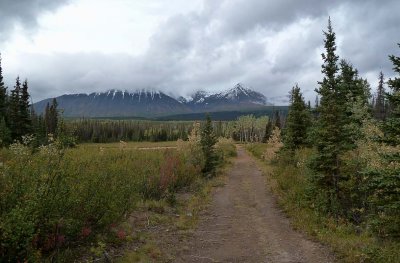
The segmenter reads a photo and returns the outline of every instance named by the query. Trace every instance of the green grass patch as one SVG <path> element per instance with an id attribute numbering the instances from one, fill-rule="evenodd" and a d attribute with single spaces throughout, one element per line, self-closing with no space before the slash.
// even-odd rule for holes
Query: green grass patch
<path id="1" fill-rule="evenodd" d="M 247 151 L 248 151 L 254 156 L 260 159 L 262 159 L 262 155 L 263 155 L 267 147 L 267 144 L 265 143 L 249 143 L 248 145 L 247 143 L 245 147 Z"/>

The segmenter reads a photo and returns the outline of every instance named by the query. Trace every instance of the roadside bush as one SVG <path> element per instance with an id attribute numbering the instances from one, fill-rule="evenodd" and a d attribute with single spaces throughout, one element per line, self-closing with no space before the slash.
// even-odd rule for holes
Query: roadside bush
<path id="1" fill-rule="evenodd" d="M 142 151 L 136 150 L 122 151 L 118 149 L 104 149 L 98 152 L 97 148 L 81 147 L 70 149 L 60 149 L 55 143 L 42 147 L 34 154 L 27 145 L 18 143 L 11 146 L 9 150 L 1 149 L 0 166 L 0 262 L 26 261 L 31 262 L 41 261 L 45 257 L 54 256 L 58 250 L 93 240 L 98 233 L 109 231 L 111 225 L 118 224 L 134 209 L 137 202 L 143 199 L 171 198 L 176 191 L 192 183 L 200 172 L 200 168 L 186 162 L 185 158 L 174 151 Z"/>
<path id="2" fill-rule="evenodd" d="M 215 147 L 218 158 L 222 162 L 226 160 L 228 158 L 233 157 L 237 155 L 236 148 L 232 139 L 228 139 L 226 138 L 220 137 L 217 142 Z"/>
<path id="3" fill-rule="evenodd" d="M 201 172 L 201 168 L 190 163 L 185 163 L 185 158 L 176 151 L 167 150 L 163 153 L 163 157 L 160 161 L 159 171 L 148 176 L 140 185 L 140 191 L 144 199 L 154 199 L 169 198 L 169 195 L 191 185 L 196 179 Z"/>
<path id="4" fill-rule="evenodd" d="M 185 163 L 188 163 L 196 167 L 200 167 L 200 169 L 203 169 L 205 162 L 205 158 L 202 150 L 201 143 L 201 134 L 200 123 L 196 121 L 193 125 L 190 135 L 188 137 L 188 141 L 184 142 L 183 140 L 179 139 L 177 142 L 177 149 L 179 154 L 183 156 Z"/>
<path id="5" fill-rule="evenodd" d="M 267 147 L 262 157 L 264 160 L 273 161 L 274 161 L 277 156 L 278 153 L 283 146 L 283 145 L 281 137 L 281 130 L 277 127 L 275 127 L 272 132 L 272 134 L 267 143 Z"/>

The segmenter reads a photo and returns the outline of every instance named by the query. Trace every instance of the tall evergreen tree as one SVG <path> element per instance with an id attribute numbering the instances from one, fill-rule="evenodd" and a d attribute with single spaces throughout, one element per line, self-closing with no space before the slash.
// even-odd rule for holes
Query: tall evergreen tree
<path id="1" fill-rule="evenodd" d="M 381 70 L 379 77 L 379 82 L 376 94 L 375 102 L 373 106 L 374 114 L 375 118 L 382 121 L 385 120 L 386 115 L 385 104 L 385 96 L 384 79 L 384 75 Z"/>
<path id="2" fill-rule="evenodd" d="M 201 136 L 201 144 L 203 153 L 205 158 L 205 162 L 203 170 L 204 175 L 214 175 L 216 166 L 217 164 L 217 156 L 215 152 L 214 145 L 216 144 L 217 140 L 217 139 L 214 133 L 212 124 L 210 116 L 207 114 L 206 118 L 206 122 L 204 128 L 202 129 Z"/>
<path id="3" fill-rule="evenodd" d="M 17 77 L 15 86 L 11 93 L 9 101 L 9 111 L 8 109 L 9 121 L 10 125 L 9 125 L 11 132 L 11 136 L 13 140 L 19 140 L 23 134 L 23 132 L 21 124 L 20 103 L 21 89 L 21 85 L 19 77 Z"/>
<path id="4" fill-rule="evenodd" d="M 317 109 L 319 106 L 319 99 L 318 94 L 315 99 L 315 108 Z"/>
<path id="5" fill-rule="evenodd" d="M 348 62 L 343 59 L 340 63 L 340 73 L 338 77 L 339 85 L 338 84 L 339 90 L 337 103 L 339 107 L 339 122 L 343 128 L 342 139 L 342 144 L 345 149 L 354 149 L 356 146 L 356 141 L 361 133 L 361 128 L 363 120 L 360 116 L 354 116 L 354 105 L 356 105 L 360 108 L 364 108 L 364 106 L 369 106 L 370 90 L 370 86 L 368 82 L 358 76 L 358 71 Z"/>
<path id="6" fill-rule="evenodd" d="M 11 142 L 11 132 L 8 127 L 7 128 L 6 122 L 4 117 L 0 118 L 0 148 L 9 145 Z"/>
<path id="7" fill-rule="evenodd" d="M 307 131 L 311 124 L 310 113 L 306 105 L 303 97 L 301 93 L 300 89 L 297 84 L 292 89 L 290 96 L 291 100 L 291 104 L 289 108 L 289 111 L 284 131 L 284 140 L 285 148 L 292 150 L 294 150 L 306 145 L 307 143 Z"/>
<path id="8" fill-rule="evenodd" d="M 384 123 L 384 134 L 383 139 L 384 143 L 381 155 L 385 165 L 378 169 L 374 169 L 370 175 L 370 189 L 372 193 L 370 197 L 371 201 L 375 208 L 375 223 L 379 224 L 374 228 L 378 228 L 378 233 L 383 233 L 383 235 L 400 238 L 400 152 L 400 57 L 392 55 L 389 57 L 394 66 L 393 69 L 397 76 L 388 80 L 388 86 L 391 92 L 386 95 L 391 107 L 391 112 Z"/>
<path id="9" fill-rule="evenodd" d="M 56 99 L 54 98 L 51 105 L 48 102 L 45 109 L 45 115 L 44 119 L 46 127 L 46 130 L 47 134 L 51 134 L 56 135 L 58 123 L 58 104 Z"/>
<path id="10" fill-rule="evenodd" d="M 30 101 L 30 96 L 28 90 L 28 82 L 29 81 L 25 80 L 22 85 L 22 86 L 19 103 L 20 110 L 20 122 L 22 133 L 23 135 L 32 133 L 32 124 L 30 106 L 31 108 Z"/>
<path id="11" fill-rule="evenodd" d="M 2 70 L 1 57 L 1 53 L 0 56 L 0 120 L 4 118 L 6 118 L 7 112 L 7 89 L 4 84 L 4 82 Z"/>
<path id="12" fill-rule="evenodd" d="M 279 111 L 275 111 L 274 116 L 274 127 L 276 127 L 280 129 L 282 128 L 281 120 L 280 116 Z"/>
<path id="13" fill-rule="evenodd" d="M 336 54 L 336 36 L 332 29 L 331 20 L 329 19 L 327 32 L 324 32 L 325 38 L 324 43 L 325 51 L 322 55 L 323 62 L 322 69 L 324 75 L 323 80 L 319 82 L 320 86 L 316 91 L 320 97 L 320 104 L 318 108 L 319 117 L 318 118 L 315 131 L 316 134 L 314 142 L 317 150 L 317 153 L 312 163 L 312 168 L 316 171 L 315 181 L 318 186 L 324 190 L 328 202 L 326 205 L 329 212 L 337 215 L 339 192 L 339 163 L 340 165 L 339 154 L 343 151 L 342 138 L 343 133 L 342 122 L 343 106 L 338 103 L 342 101 L 338 78 L 338 61 L 339 57 Z"/>
<path id="14" fill-rule="evenodd" d="M 272 134 L 274 126 L 273 128 L 273 126 L 272 122 L 270 118 L 268 118 L 268 121 L 265 128 L 265 132 L 262 142 L 264 143 L 268 142 L 268 141 Z"/>
<path id="15" fill-rule="evenodd" d="M 1 53 L 0 56 L 0 147 L 8 145 L 11 141 L 11 133 L 8 127 L 6 122 L 7 112 L 7 99 L 8 101 L 7 94 L 7 89 L 4 84 L 4 82 L 2 70 L 1 57 Z"/>
<path id="16" fill-rule="evenodd" d="M 340 94 L 339 99 L 341 99 L 341 105 L 345 105 L 344 101 L 345 102 L 353 102 L 360 99 L 366 103 L 368 102 L 369 90 L 366 90 L 365 84 L 365 80 L 359 78 L 357 69 L 354 68 L 349 62 L 345 60 L 341 60 L 340 65 L 340 74 L 338 79 L 339 81 L 339 90 Z"/>
<path id="17" fill-rule="evenodd" d="M 50 129 L 49 127 L 50 123 L 50 104 L 48 101 L 45 108 L 44 116 L 44 120 L 46 128 L 46 134 L 48 134 Z"/>
<path id="18" fill-rule="evenodd" d="M 400 58 L 393 55 L 389 56 L 389 57 L 393 64 L 394 65 L 393 69 L 398 75 L 397 77 L 388 80 L 388 86 L 390 89 L 390 93 L 387 94 L 387 99 L 389 103 L 390 107 L 390 116 L 387 120 L 385 126 L 385 133 L 388 143 L 392 145 L 400 145 Z"/>

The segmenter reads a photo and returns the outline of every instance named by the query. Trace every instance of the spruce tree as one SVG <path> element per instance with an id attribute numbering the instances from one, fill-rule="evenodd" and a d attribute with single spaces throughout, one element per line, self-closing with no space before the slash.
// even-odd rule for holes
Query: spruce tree
<path id="1" fill-rule="evenodd" d="M 49 133 L 53 134 L 56 136 L 57 131 L 58 119 L 58 108 L 57 110 L 58 104 L 55 98 L 54 98 L 50 107 L 49 114 L 50 112 L 50 119 L 49 117 L 50 124 L 49 129 Z"/>
<path id="2" fill-rule="evenodd" d="M 20 122 L 22 134 L 24 135 L 32 133 L 32 124 L 30 108 L 31 107 L 30 102 L 30 96 L 28 90 L 28 82 L 29 81 L 25 80 L 22 85 L 21 93 L 19 102 L 20 112 Z"/>
<path id="3" fill-rule="evenodd" d="M 360 99 L 366 103 L 368 102 L 369 91 L 365 89 L 365 81 L 358 76 L 358 71 L 349 62 L 345 60 L 341 60 L 340 65 L 340 74 L 338 78 L 339 82 L 339 90 L 340 94 L 339 99 L 341 99 L 341 105 L 345 105 L 345 102 L 354 102 L 359 99 Z"/>
<path id="4" fill-rule="evenodd" d="M 387 142 L 391 145 L 400 145 L 400 58 L 393 55 L 389 56 L 389 57 L 392 62 L 394 66 L 393 69 L 398 76 L 392 79 L 388 79 L 388 86 L 390 89 L 390 93 L 387 94 L 387 99 L 389 103 L 390 107 L 390 116 L 386 122 L 385 127 L 386 138 Z"/>
<path id="5" fill-rule="evenodd" d="M 319 106 L 319 99 L 318 94 L 315 99 L 315 108 L 316 110 Z"/>
<path id="6" fill-rule="evenodd" d="M 0 56 L 0 120 L 7 117 L 7 89 L 4 84 L 4 82 L 2 70 L 1 57 L 1 53 Z"/>
<path id="7" fill-rule="evenodd" d="M 383 147 L 380 153 L 383 159 L 385 165 L 378 169 L 374 169 L 370 175 L 370 189 L 371 193 L 370 198 L 376 210 L 374 223 L 377 230 L 385 236 L 400 237 L 400 148 L 400 57 L 392 55 L 389 57 L 394 66 L 393 69 L 397 76 L 388 80 L 388 86 L 391 92 L 386 95 L 391 107 L 391 113 L 384 123 Z"/>
<path id="8" fill-rule="evenodd" d="M 373 106 L 374 116 L 377 119 L 381 121 L 385 120 L 386 115 L 385 106 L 385 95 L 384 80 L 384 76 L 382 72 L 382 70 L 379 75 L 379 82 L 376 95 L 375 102 Z"/>
<path id="9" fill-rule="evenodd" d="M 46 128 L 46 134 L 47 134 L 51 133 L 49 132 L 50 128 L 49 125 L 50 127 L 50 104 L 49 101 L 46 105 L 44 115 L 44 120 Z"/>
<path id="10" fill-rule="evenodd" d="M 356 148 L 356 141 L 359 137 L 361 133 L 361 129 L 363 120 L 361 116 L 353 116 L 355 112 L 354 109 L 355 104 L 361 109 L 365 106 L 369 106 L 370 90 L 370 86 L 368 82 L 358 76 L 358 71 L 348 62 L 343 59 L 340 63 L 340 73 L 338 77 L 339 85 L 338 99 L 337 101 L 339 108 L 339 124 L 343 127 L 342 136 L 342 144 L 344 148 L 348 150 Z"/>
<path id="11" fill-rule="evenodd" d="M 217 139 L 214 133 L 210 116 L 207 114 L 206 118 L 206 122 L 204 128 L 202 129 L 201 136 L 201 141 L 200 141 L 205 159 L 205 165 L 204 163 L 203 173 L 208 176 L 210 175 L 214 175 L 216 166 L 217 164 L 217 155 L 216 155 L 214 147 L 217 141 Z"/>
<path id="12" fill-rule="evenodd" d="M 282 128 L 281 120 L 280 116 L 279 111 L 275 111 L 274 118 L 274 128 L 276 127 L 280 129 Z"/>
<path id="13" fill-rule="evenodd" d="M 51 105 L 48 102 L 45 109 L 45 115 L 44 119 L 46 127 L 46 130 L 47 134 L 51 134 L 56 135 L 58 123 L 58 117 L 59 119 L 58 112 L 58 104 L 56 99 L 54 98 Z"/>
<path id="14" fill-rule="evenodd" d="M 6 122 L 7 112 L 7 104 L 8 98 L 7 93 L 7 89 L 4 84 L 3 73 L 2 74 L 1 53 L 0 56 L 0 147 L 3 147 L 8 145 L 11 141 L 11 132 L 8 127 Z"/>
<path id="15" fill-rule="evenodd" d="M 297 84 L 292 89 L 290 96 L 291 100 L 291 104 L 289 108 L 289 111 L 284 131 L 284 144 L 286 149 L 294 150 L 306 145 L 307 143 L 307 131 L 311 124 L 310 113 L 306 105 L 303 97 L 301 93 L 300 89 Z"/>
<path id="16" fill-rule="evenodd" d="M 9 121 L 10 125 L 9 126 L 11 133 L 12 140 L 19 140 L 23 134 L 21 123 L 20 104 L 21 89 L 21 85 L 19 77 L 17 77 L 15 86 L 11 93 L 9 101 L 9 113 L 8 111 Z"/>
<path id="17" fill-rule="evenodd" d="M 7 128 L 6 122 L 4 117 L 3 116 L 0 120 L 0 148 L 9 145 L 11 142 L 11 132 L 8 127 Z"/>
<path id="18" fill-rule="evenodd" d="M 326 206 L 329 213 L 337 214 L 338 210 L 339 188 L 339 171 L 340 165 L 339 155 L 343 150 L 342 140 L 343 130 L 342 126 L 343 106 L 339 104 L 342 101 L 338 78 L 338 61 L 339 57 L 336 54 L 336 36 L 333 31 L 330 19 L 329 19 L 327 32 L 324 32 L 325 38 L 324 43 L 325 51 L 322 55 L 323 63 L 322 67 L 323 79 L 319 84 L 320 86 L 316 91 L 320 97 L 320 104 L 318 108 L 318 119 L 316 123 L 314 143 L 317 151 L 312 163 L 312 168 L 316 173 L 314 180 L 318 188 L 325 190 L 321 193 L 326 196 L 327 202 Z"/>
<path id="19" fill-rule="evenodd" d="M 264 143 L 268 142 L 268 141 L 272 134 L 273 130 L 273 126 L 272 122 L 270 118 L 268 118 L 268 121 L 265 128 L 265 132 L 262 142 Z"/>

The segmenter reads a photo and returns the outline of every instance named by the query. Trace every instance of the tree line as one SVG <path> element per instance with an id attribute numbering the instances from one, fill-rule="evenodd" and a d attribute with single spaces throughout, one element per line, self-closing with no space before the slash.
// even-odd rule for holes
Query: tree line
<path id="1" fill-rule="evenodd" d="M 19 76 L 16 78 L 15 85 L 10 91 L 4 84 L 3 71 L 0 54 L 0 147 L 7 146 L 15 141 L 21 141 L 25 135 L 34 135 L 33 146 L 37 146 L 45 144 L 54 136 L 56 136 L 59 129 L 59 119 L 56 100 L 54 99 L 51 105 L 48 103 L 44 116 L 36 114 L 31 104 L 29 90 L 28 81 L 26 78 L 21 84 L 21 80 Z"/>
<path id="2" fill-rule="evenodd" d="M 149 141 L 153 142 L 166 141 L 187 140 L 193 128 L 193 121 L 158 121 L 136 120 L 110 120 L 88 119 L 67 120 L 66 125 L 79 142 L 103 143 L 125 141 Z M 214 133 L 218 137 L 232 138 L 241 142 L 266 142 L 271 134 L 274 126 L 280 127 L 284 124 L 285 118 L 277 110 L 273 117 L 267 116 L 256 117 L 253 115 L 245 115 L 241 116 L 235 121 L 212 121 L 212 125 Z M 205 126 L 205 121 L 200 124 Z"/>
<path id="3" fill-rule="evenodd" d="M 360 77 L 357 70 L 349 61 L 339 58 L 336 51 L 336 36 L 329 18 L 327 31 L 325 33 L 322 70 L 323 76 L 316 91 L 319 98 L 313 110 L 306 104 L 300 89 L 297 85 L 290 91 L 291 103 L 283 134 L 284 152 L 291 154 L 294 160 L 296 150 L 306 147 L 313 148 L 315 153 L 308 159 L 308 165 L 312 173 L 310 180 L 312 187 L 310 197 L 318 211 L 334 217 L 337 221 L 343 219 L 356 225 L 371 229 L 379 236 L 399 238 L 400 234 L 400 74 L 400 58 L 390 54 L 389 58 L 393 65 L 394 73 L 398 75 L 385 82 L 383 72 L 379 73 L 379 82 L 375 96 L 371 95 L 371 87 L 367 80 Z M 387 84 L 389 91 L 385 91 L 385 84 Z"/>

